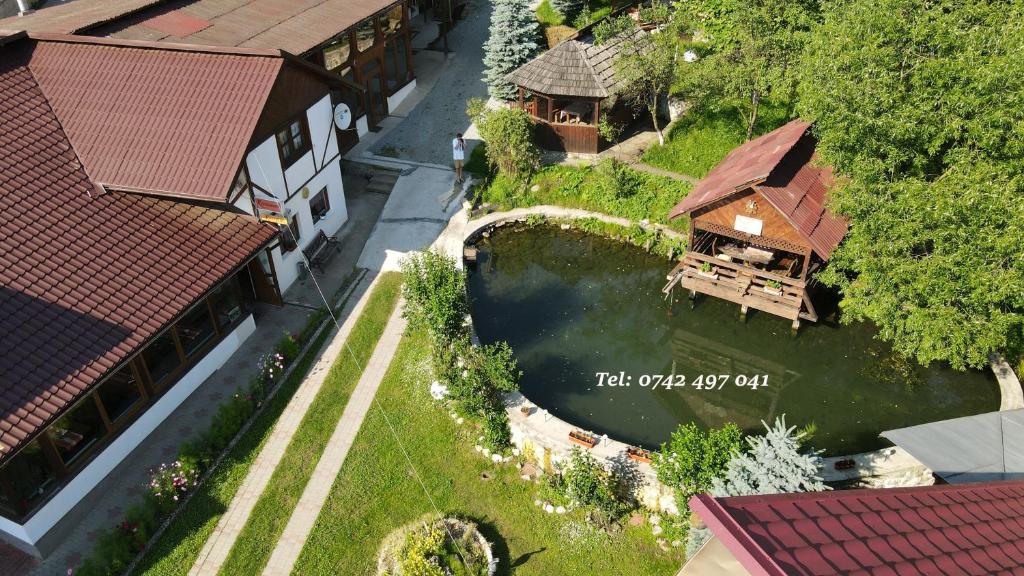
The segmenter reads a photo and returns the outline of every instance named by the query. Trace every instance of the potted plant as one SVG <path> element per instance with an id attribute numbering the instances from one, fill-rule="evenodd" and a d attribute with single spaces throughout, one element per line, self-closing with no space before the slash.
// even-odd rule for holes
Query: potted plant
<path id="1" fill-rule="evenodd" d="M 627 448 L 627 456 L 629 459 L 637 462 L 650 464 L 652 461 L 650 451 L 637 447 L 631 446 Z"/>
<path id="2" fill-rule="evenodd" d="M 529 416 L 532 410 L 531 406 L 525 403 L 520 406 L 520 412 L 525 416 Z"/>
<path id="3" fill-rule="evenodd" d="M 569 438 L 570 442 L 584 447 L 589 449 L 594 447 L 597 441 L 595 435 L 582 431 L 578 429 L 574 429 L 569 434 Z"/>
<path id="4" fill-rule="evenodd" d="M 700 266 L 698 273 L 700 276 L 712 279 L 718 279 L 718 274 L 714 270 L 713 266 L 708 262 L 703 262 Z"/>
<path id="5" fill-rule="evenodd" d="M 766 281 L 766 282 L 763 288 L 764 292 L 777 296 L 782 296 L 782 284 L 779 280 L 770 279 Z"/>

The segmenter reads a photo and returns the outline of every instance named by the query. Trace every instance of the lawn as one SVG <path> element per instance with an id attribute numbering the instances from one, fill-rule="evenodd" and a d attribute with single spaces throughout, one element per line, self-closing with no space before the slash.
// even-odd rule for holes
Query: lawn
<path id="1" fill-rule="evenodd" d="M 683 561 L 681 551 L 661 552 L 647 527 L 628 527 L 613 535 L 588 529 L 577 511 L 563 516 L 544 513 L 534 505 L 535 484 L 521 480 L 514 465 L 496 466 L 473 450 L 475 432 L 457 424 L 429 397 L 430 366 L 428 341 L 423 334 L 412 332 L 405 336 L 376 396 L 437 507 L 443 512 L 468 517 L 480 525 L 482 533 L 492 542 L 499 560 L 499 574 L 539 575 L 547 576 L 603 574 L 657 575 L 672 576 Z M 376 405 L 367 416 L 293 573 L 305 575 L 334 574 L 357 575 L 374 574 L 378 545 L 391 530 L 433 510 L 379 409 Z"/>
<path id="2" fill-rule="evenodd" d="M 742 116 L 733 108 L 724 108 L 718 111 L 695 107 L 674 124 L 666 137 L 666 144 L 653 146 L 644 153 L 643 161 L 652 165 L 697 178 L 703 177 L 734 148 L 745 141 L 746 129 Z M 755 130 L 756 135 L 764 134 L 784 124 L 788 119 L 787 107 L 762 104 Z"/>
<path id="3" fill-rule="evenodd" d="M 224 575 L 240 574 L 245 575 L 258 574 L 264 567 L 292 513 L 341 415 L 366 363 L 371 355 L 397 302 L 401 285 L 401 275 L 397 273 L 386 273 L 381 276 L 366 306 L 346 340 L 348 350 L 343 350 L 334 363 L 322 387 L 299 426 L 284 457 L 277 467 L 266 489 L 259 499 L 220 572 Z M 352 355 L 359 361 L 354 363 Z"/>
<path id="4" fill-rule="evenodd" d="M 626 166 L 605 161 L 595 166 L 547 166 L 540 169 L 526 186 L 512 184 L 500 175 L 486 183 L 479 192 L 482 201 L 502 210 L 546 204 L 588 210 L 625 218 L 638 222 L 645 219 L 657 223 L 666 223 L 669 210 L 687 195 L 691 187 L 688 183 L 634 170 Z M 670 222 L 671 228 L 684 231 L 687 225 L 684 218 Z"/>
<path id="5" fill-rule="evenodd" d="M 566 22 L 564 17 L 553 8 L 549 0 L 543 0 L 536 10 L 536 17 L 541 27 L 549 49 L 576 33 L 578 28 L 594 23 L 610 14 L 613 9 L 612 0 L 595 0 L 589 4 L 589 18 L 584 14 L 579 15 L 571 22 Z"/>

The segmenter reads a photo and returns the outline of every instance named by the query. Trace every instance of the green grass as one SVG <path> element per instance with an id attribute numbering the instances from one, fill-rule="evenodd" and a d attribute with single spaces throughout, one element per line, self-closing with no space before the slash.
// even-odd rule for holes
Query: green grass
<path id="1" fill-rule="evenodd" d="M 609 15 L 613 10 L 613 0 L 594 0 L 589 3 L 589 16 L 584 23 L 582 15 L 578 16 L 572 21 L 568 21 L 552 7 L 549 0 L 543 0 L 536 10 L 536 17 L 540 25 L 549 49 L 576 33 L 578 27 L 590 25 Z"/>
<path id="2" fill-rule="evenodd" d="M 401 275 L 397 273 L 386 273 L 381 276 L 366 306 L 347 339 L 347 346 L 358 361 L 354 362 L 348 350 L 343 350 L 335 361 L 322 387 L 299 426 L 282 460 L 276 468 L 266 489 L 259 499 L 220 572 L 224 575 L 240 574 L 245 575 L 257 574 L 263 569 L 294 509 L 340 417 L 369 357 L 372 353 L 397 302 L 401 285 Z"/>
<path id="3" fill-rule="evenodd" d="M 537 21 L 538 20 L 542 27 L 564 25 L 564 18 L 553 8 L 548 0 L 543 0 L 536 10 Z"/>
<path id="4" fill-rule="evenodd" d="M 658 549 L 648 528 L 627 527 L 613 535 L 585 531 L 582 537 L 572 538 L 569 533 L 584 523 L 579 511 L 564 515 L 546 514 L 533 504 L 536 486 L 519 478 L 517 469 L 510 465 L 496 467 L 472 449 L 477 431 L 458 425 L 429 396 L 430 366 L 428 341 L 422 333 L 410 332 L 403 339 L 377 395 L 391 423 L 401 436 L 406 451 L 441 512 L 469 518 L 478 523 L 483 534 L 492 543 L 499 560 L 499 574 L 559 576 L 564 575 L 616 574 L 672 576 L 684 560 L 678 548 L 666 554 Z M 379 544 L 391 530 L 433 510 L 379 410 L 375 406 L 368 414 L 292 574 L 357 576 L 374 573 Z M 481 479 L 483 471 L 491 475 L 491 479 Z"/>
<path id="5" fill-rule="evenodd" d="M 673 125 L 666 137 L 666 144 L 655 146 L 647 150 L 643 156 L 643 161 L 652 165 L 697 178 L 702 178 L 734 148 L 745 141 L 746 129 L 742 116 L 733 108 L 723 108 L 722 110 L 694 109 Z M 786 107 L 763 104 L 760 108 L 758 123 L 754 126 L 756 135 L 764 134 L 782 125 L 787 119 Z"/>
<path id="6" fill-rule="evenodd" d="M 642 172 L 620 165 L 615 170 L 607 161 L 594 167 L 547 166 L 540 169 L 526 186 L 513 184 L 501 176 L 494 177 L 479 192 L 483 202 L 492 204 L 500 210 L 547 204 L 588 210 L 626 218 L 636 222 L 646 219 L 652 222 L 667 224 L 678 230 L 686 230 L 685 218 L 667 222 L 667 215 L 671 208 L 687 195 L 691 187 L 688 183 Z"/>

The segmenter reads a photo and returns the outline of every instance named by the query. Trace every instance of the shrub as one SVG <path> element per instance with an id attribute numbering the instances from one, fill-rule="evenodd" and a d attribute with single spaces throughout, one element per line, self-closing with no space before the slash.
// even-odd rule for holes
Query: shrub
<path id="1" fill-rule="evenodd" d="M 523 183 L 539 165 L 540 153 L 533 140 L 533 121 L 528 113 L 523 109 L 502 107 L 497 109 L 489 109 L 480 99 L 471 99 L 467 105 L 466 113 L 476 125 L 482 138 L 487 143 L 486 154 L 488 162 L 502 175 L 517 183 Z"/>
<path id="2" fill-rule="evenodd" d="M 694 422 L 681 425 L 673 434 L 669 442 L 662 445 L 661 449 L 655 454 L 652 463 L 659 480 L 676 491 L 677 502 L 682 508 L 692 495 L 708 491 L 712 486 L 713 482 L 723 474 L 732 457 L 740 452 L 742 433 L 735 424 L 729 423 L 722 428 L 703 431 Z"/>
<path id="3" fill-rule="evenodd" d="M 472 346 L 467 337 L 463 337 L 447 346 L 434 347 L 435 376 L 447 385 L 450 397 L 458 412 L 481 423 L 484 435 L 484 443 L 493 450 L 501 451 L 511 446 L 511 434 L 505 409 L 502 393 L 517 390 L 521 373 L 517 369 L 510 347 L 504 342 L 478 347 Z"/>
<path id="4" fill-rule="evenodd" d="M 508 415 L 502 406 L 497 409 L 490 409 L 484 414 L 483 429 L 484 443 L 493 451 L 503 451 L 511 446 L 511 433 L 509 425 Z"/>
<path id="5" fill-rule="evenodd" d="M 611 519 L 619 518 L 626 508 L 617 496 L 617 479 L 597 461 L 590 453 L 574 446 L 570 453 L 568 461 L 562 473 L 562 486 L 566 497 L 575 504 L 596 509 Z"/>
<path id="6" fill-rule="evenodd" d="M 275 353 L 281 356 L 286 363 L 292 362 L 299 355 L 301 348 L 297 336 L 286 332 L 283 338 L 280 340 L 275 348 Z"/>
<path id="7" fill-rule="evenodd" d="M 258 371 L 260 378 L 266 382 L 274 382 L 283 375 L 286 358 L 282 353 L 276 352 L 274 353 L 261 356 L 259 360 L 259 367 Z"/>
<path id="8" fill-rule="evenodd" d="M 434 250 L 429 250 L 409 254 L 401 264 L 404 277 L 402 292 L 405 302 L 404 315 L 413 327 L 426 329 L 437 347 L 452 342 L 465 333 L 464 320 L 469 310 L 466 294 L 466 279 L 464 271 L 459 269 L 454 259 Z"/>

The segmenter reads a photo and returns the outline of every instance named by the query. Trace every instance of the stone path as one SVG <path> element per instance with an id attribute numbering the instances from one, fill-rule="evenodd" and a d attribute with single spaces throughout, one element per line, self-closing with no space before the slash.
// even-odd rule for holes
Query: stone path
<path id="1" fill-rule="evenodd" d="M 373 353 L 364 369 L 361 377 L 347 404 L 340 420 L 325 449 L 262 574 L 268 576 L 290 574 L 317 519 L 321 509 L 330 494 L 334 483 L 366 415 L 371 408 L 376 393 L 394 355 L 406 327 L 406 321 L 402 315 L 402 302 L 400 301 L 393 312 Z"/>
<path id="2" fill-rule="evenodd" d="M 323 385 L 333 363 L 339 354 L 345 354 L 344 347 L 353 327 L 366 305 L 379 276 L 375 274 L 369 274 L 361 279 L 341 316 L 345 320 L 332 337 L 330 343 L 298 388 L 275 424 L 270 436 L 257 456 L 241 486 L 202 549 L 195 563 L 189 571 L 189 576 L 215 576 L 221 569 L 252 511 L 286 452 L 299 426 Z"/>
<path id="3" fill-rule="evenodd" d="M 700 180 L 691 176 L 663 169 L 641 162 L 634 162 L 629 164 L 630 167 L 639 171 L 661 176 L 676 180 L 687 182 L 691 184 L 696 184 Z"/>
<path id="4" fill-rule="evenodd" d="M 487 39 L 491 7 L 487 0 L 471 0 L 466 9 L 466 19 L 458 22 L 449 34 L 449 46 L 453 52 L 437 83 L 438 89 L 432 90 L 407 116 L 400 124 L 375 143 L 372 152 L 377 153 L 386 148 L 397 151 L 398 158 L 445 166 L 452 165 L 450 143 L 456 132 L 468 133 L 470 122 L 465 113 L 466 103 L 471 98 L 487 98 L 487 90 L 483 80 L 483 45 Z"/>

